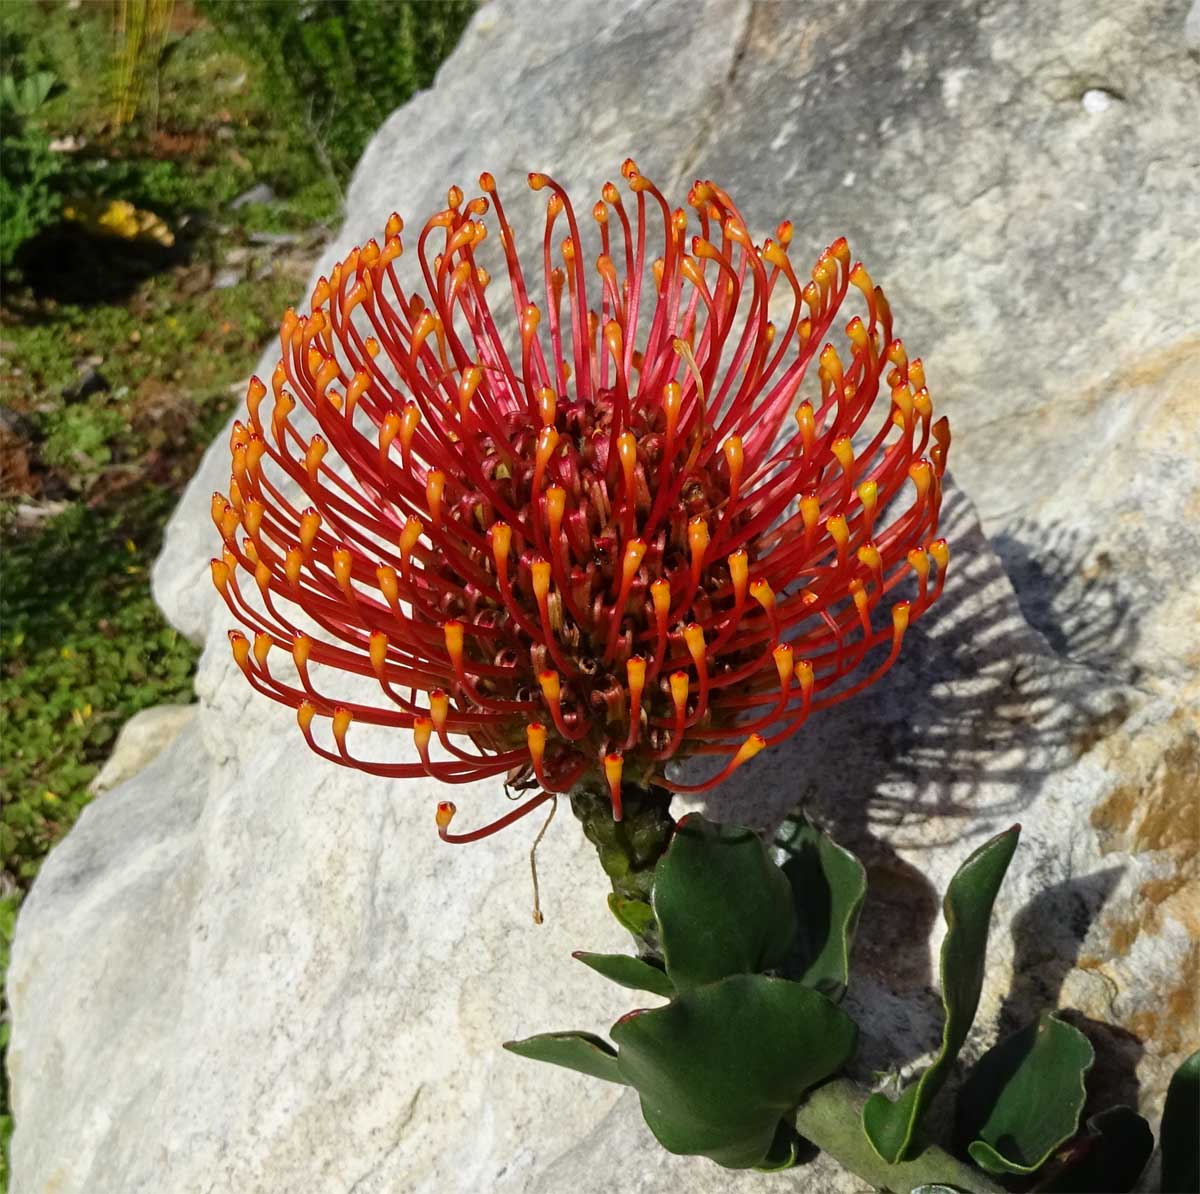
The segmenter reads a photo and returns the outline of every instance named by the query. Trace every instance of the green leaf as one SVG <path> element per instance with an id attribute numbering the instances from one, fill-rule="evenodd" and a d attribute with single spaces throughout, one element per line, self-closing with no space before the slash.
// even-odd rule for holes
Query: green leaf
<path id="1" fill-rule="evenodd" d="M 871 1096 L 863 1108 L 863 1129 L 880 1158 L 892 1165 L 906 1158 L 923 1113 L 947 1078 L 974 1018 L 982 988 L 988 930 L 993 904 L 1019 838 L 1019 826 L 1015 826 L 984 843 L 961 865 L 949 884 L 942 906 L 948 929 L 941 948 L 940 971 L 945 1019 L 942 1046 L 933 1064 L 894 1103 L 880 1092 Z"/>
<path id="2" fill-rule="evenodd" d="M 628 1084 L 618 1069 L 616 1053 L 605 1040 L 589 1032 L 563 1032 L 539 1034 L 522 1040 L 504 1042 L 504 1049 L 521 1056 L 557 1065 L 619 1084 Z"/>
<path id="3" fill-rule="evenodd" d="M 800 814 L 787 819 L 775 841 L 787 856 L 782 867 L 792 889 L 798 930 L 785 969 L 787 976 L 818 989 L 836 1000 L 842 998 L 849 980 L 849 962 L 852 943 L 867 887 L 866 871 L 859 860 Z"/>
<path id="4" fill-rule="evenodd" d="M 759 973 L 782 965 L 795 932 L 795 915 L 790 886 L 782 871 L 773 863 L 759 838 L 746 827 L 717 825 L 694 813 L 682 820 L 657 870 L 652 897 L 667 972 L 678 991 L 683 991 L 740 973 Z"/>
<path id="5" fill-rule="evenodd" d="M 776 1126 L 775 1134 L 765 1158 L 753 1167 L 760 1172 L 776 1172 L 795 1167 L 799 1162 L 801 1151 L 806 1143 L 799 1135 L 793 1126 L 782 1118 Z"/>
<path id="6" fill-rule="evenodd" d="M 1200 1190 L 1200 1161 L 1196 1141 L 1196 1126 L 1200 1119 L 1200 1050 L 1185 1060 L 1176 1071 L 1170 1082 L 1160 1128 L 1162 1155 L 1162 1194 L 1192 1194 Z"/>
<path id="7" fill-rule="evenodd" d="M 1028 1174 L 1038 1170 L 1058 1147 L 1075 1134 L 1086 1095 L 1084 1079 L 1095 1058 L 1091 1044 L 1081 1031 L 1048 1012 L 1034 1022 L 995 1045 L 980 1058 L 963 1085 L 958 1102 L 958 1132 L 973 1160 L 988 1172 Z"/>
<path id="8" fill-rule="evenodd" d="M 1154 1137 L 1147 1121 L 1129 1107 L 1117 1106 L 1090 1118 L 1087 1124 L 1088 1133 L 1071 1142 L 1057 1154 L 1058 1168 L 1034 1187 L 1038 1194 L 1093 1194 L 1100 1189 L 1113 1194 L 1126 1194 L 1134 1188 L 1153 1151 Z"/>
<path id="9" fill-rule="evenodd" d="M 642 940 L 654 922 L 654 913 L 650 905 L 642 901 L 618 896 L 615 892 L 608 895 L 608 906 L 616 920 L 637 939 Z"/>
<path id="10" fill-rule="evenodd" d="M 668 998 L 675 994 L 675 989 L 669 978 L 663 971 L 640 958 L 626 955 L 599 954 L 577 951 L 572 956 L 600 974 L 626 988 L 650 992 Z"/>
<path id="11" fill-rule="evenodd" d="M 771 1158 L 779 1120 L 795 1108 L 806 1090 L 841 1068 L 854 1052 L 858 1030 L 851 1018 L 818 991 L 783 979 L 742 974 L 681 993 L 668 1007 L 632 1013 L 618 1021 L 610 1033 L 619 1047 L 618 1066 L 625 1079 L 639 1090 L 644 1118 L 661 1144 L 672 1153 L 707 1156 L 726 1167 L 751 1167 Z"/>

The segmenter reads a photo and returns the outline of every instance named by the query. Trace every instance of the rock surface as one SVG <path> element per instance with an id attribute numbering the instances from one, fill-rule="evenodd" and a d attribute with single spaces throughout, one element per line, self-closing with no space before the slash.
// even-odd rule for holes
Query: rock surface
<path id="1" fill-rule="evenodd" d="M 195 716 L 197 709 L 195 705 L 164 704 L 142 710 L 129 719 L 121 729 L 110 756 L 88 787 L 94 795 L 106 791 L 138 774 L 167 748 Z"/>
<path id="2" fill-rule="evenodd" d="M 883 284 L 955 427 L 954 468 L 982 517 L 955 491 L 946 516 L 956 561 L 941 609 L 911 632 L 902 661 L 885 682 L 749 766 L 704 809 L 771 828 L 801 798 L 868 864 L 871 882 L 849 1002 L 867 1021 L 862 1066 L 919 1065 L 940 1033 L 934 984 L 940 894 L 957 863 L 986 836 L 1019 819 L 1024 840 L 998 904 L 975 1051 L 1049 1001 L 1073 1008 L 1111 1060 L 1104 1080 L 1111 1094 L 1156 1114 L 1171 1065 L 1198 1040 L 1194 990 L 1200 929 L 1194 803 L 1200 776 L 1196 675 L 1200 657 L 1200 421 L 1197 417 L 1200 137 L 1193 119 L 1200 68 L 1184 39 L 1187 3 L 830 5 L 791 12 L 770 3 L 492 3 L 483 6 L 434 87 L 392 117 L 369 147 L 349 193 L 347 224 L 321 262 L 379 230 L 393 207 L 415 218 L 485 168 L 514 183 L 534 165 L 591 194 L 629 152 L 673 195 L 700 172 L 729 182 L 757 234 L 788 214 L 813 254 L 841 231 Z M 539 854 L 546 925 L 529 924 L 528 835 L 515 830 L 459 851 L 430 840 L 434 785 L 387 786 L 307 756 L 288 713 L 252 696 L 233 667 L 204 572 L 214 544 L 207 496 L 225 481 L 226 447 L 218 440 L 173 521 L 155 576 L 159 601 L 180 630 L 205 641 L 198 716 L 147 770 L 94 803 L 50 858 L 21 915 L 10 974 L 14 1191 L 525 1191 L 747 1190 L 769 1180 L 663 1154 L 643 1127 L 632 1095 L 501 1053 L 500 1040 L 558 1026 L 604 1030 L 632 1001 L 568 959 L 569 950 L 625 948 L 603 905 L 598 869 L 568 816 L 552 827 Z M 851 1191 L 856 1183 L 819 1162 L 795 1187 Z M 483 784 L 456 797 L 464 809 L 496 799 Z"/>

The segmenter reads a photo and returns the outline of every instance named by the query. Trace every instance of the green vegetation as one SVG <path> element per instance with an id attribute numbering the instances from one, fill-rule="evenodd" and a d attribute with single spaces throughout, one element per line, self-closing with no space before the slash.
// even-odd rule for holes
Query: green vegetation
<path id="1" fill-rule="evenodd" d="M 72 5 L 63 0 L 11 0 L 0 6 L 0 266 L 5 283 L 0 315 L 0 532 L 3 536 L 0 643 L 0 983 L 5 973 L 17 910 L 47 851 L 70 828 L 89 799 L 88 787 L 125 719 L 144 707 L 189 700 L 196 650 L 165 624 L 150 597 L 148 578 L 166 517 L 287 304 L 296 300 L 317 247 L 338 218 L 343 187 L 369 135 L 418 87 L 426 86 L 464 27 L 472 6 L 462 0 L 314 0 L 253 4 L 222 0 L 130 0 Z M 7 1187 L 8 1098 L 0 1066 L 0 1190 Z M 0 1050 L 7 1041 L 7 1010 L 0 1018 Z M 232 205 L 255 187 L 257 200 Z"/>

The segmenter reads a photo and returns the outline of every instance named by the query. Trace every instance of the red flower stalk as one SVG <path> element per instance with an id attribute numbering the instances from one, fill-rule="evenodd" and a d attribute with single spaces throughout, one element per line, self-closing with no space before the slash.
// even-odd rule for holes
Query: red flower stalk
<path id="1" fill-rule="evenodd" d="M 457 186 L 416 238 L 425 294 L 403 292 L 392 264 L 402 253 L 400 216 L 389 218 L 384 243 L 355 248 L 313 290 L 310 315 L 285 314 L 271 392 L 255 377 L 247 393 L 248 421 L 233 424 L 231 492 L 213 496 L 213 516 L 226 545 L 212 575 L 235 617 L 251 633 L 230 632 L 234 658 L 255 690 L 294 708 L 308 747 L 329 760 L 385 777 L 433 776 L 450 784 L 501 775 L 541 791 L 493 824 L 459 836 L 448 831 L 454 805 L 439 805 L 438 826 L 445 840 L 470 841 L 506 825 L 592 774 L 606 779 L 618 820 L 623 781 L 697 792 L 879 678 L 896 660 L 906 628 L 941 594 L 949 553 L 936 532 L 950 431 L 944 418 L 935 423 L 922 366 L 895 337 L 888 301 L 839 238 L 803 278 L 789 259 L 790 221 L 757 246 L 729 195 L 710 180 L 693 185 L 685 208 L 672 209 L 654 184 L 626 161 L 630 207 L 610 182 L 592 211 L 602 252 L 587 270 L 576 214 L 560 185 L 540 173 L 528 185 L 549 192 L 538 277 L 526 276 L 492 175 L 468 203 Z M 477 259 L 490 209 L 498 225 L 520 348 L 510 355 L 487 296 L 489 275 Z M 351 748 L 353 722 L 411 730 L 419 762 L 368 762 Z M 698 753 L 725 760 L 707 783 L 684 787 L 663 777 L 668 760 Z M 379 694 L 370 704 L 337 699 L 320 680 L 342 672 L 375 679 Z M 842 354 L 827 337 L 852 289 L 863 311 L 847 321 Z M 297 678 L 270 665 L 273 648 L 290 653 Z"/>

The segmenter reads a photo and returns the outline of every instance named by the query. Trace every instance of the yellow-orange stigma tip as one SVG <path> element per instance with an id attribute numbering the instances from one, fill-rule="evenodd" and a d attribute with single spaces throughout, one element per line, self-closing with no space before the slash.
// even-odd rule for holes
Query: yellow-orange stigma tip
<path id="1" fill-rule="evenodd" d="M 776 603 L 775 595 L 770 584 L 764 579 L 760 578 L 751 582 L 749 590 L 752 597 L 766 610 L 772 610 Z"/>
<path id="2" fill-rule="evenodd" d="M 767 744 L 766 740 L 762 735 L 755 733 L 748 737 L 736 753 L 735 762 L 740 764 L 752 758 L 763 750 Z"/>
<path id="3" fill-rule="evenodd" d="M 452 660 L 456 663 L 462 656 L 464 641 L 464 626 L 460 621 L 451 620 L 443 623 L 443 631 L 446 648 Z"/>
<path id="4" fill-rule="evenodd" d="M 388 646 L 388 639 L 385 632 L 378 630 L 370 634 L 369 647 L 369 654 L 372 667 L 377 674 L 381 674 L 386 661 Z"/>
<path id="5" fill-rule="evenodd" d="M 857 551 L 857 557 L 862 565 L 872 571 L 877 570 L 881 565 L 881 556 L 876 546 L 870 542 L 860 546 Z"/>
<path id="6" fill-rule="evenodd" d="M 874 288 L 871 278 L 864 266 L 859 262 L 854 265 L 849 274 L 849 280 L 852 285 L 864 292 L 868 294 L 872 292 Z"/>
<path id="7" fill-rule="evenodd" d="M 440 832 L 447 829 L 457 812 L 456 805 L 448 801 L 442 801 L 437 805 L 435 817 L 437 826 Z"/>
<path id="8" fill-rule="evenodd" d="M 678 711 L 686 706 L 690 683 L 687 672 L 677 671 L 670 676 L 669 684 L 673 703 Z"/>
<path id="9" fill-rule="evenodd" d="M 925 549 L 913 548 L 907 554 L 907 560 L 911 568 L 922 578 L 927 576 L 930 569 L 929 557 Z"/>
<path id="10" fill-rule="evenodd" d="M 316 711 L 314 705 L 309 701 L 305 700 L 300 703 L 296 711 L 297 720 L 298 724 L 303 731 L 307 732 L 315 715 Z"/>
<path id="11" fill-rule="evenodd" d="M 548 184 L 549 180 L 546 175 L 538 172 L 530 172 L 528 175 L 528 184 L 533 191 L 540 191 Z"/>
<path id="12" fill-rule="evenodd" d="M 565 510 L 566 492 L 562 487 L 556 485 L 548 488 L 545 492 L 545 497 L 548 520 L 555 525 L 560 524 Z"/>
<path id="13" fill-rule="evenodd" d="M 551 564 L 541 557 L 534 559 L 530 565 L 531 582 L 536 599 L 540 602 L 548 595 L 551 581 Z"/>
<path id="14" fill-rule="evenodd" d="M 251 377 L 247 387 L 246 400 L 247 404 L 252 410 L 257 407 L 264 397 L 267 391 L 263 382 L 256 375 Z"/>
<path id="15" fill-rule="evenodd" d="M 553 426 L 544 426 L 539 433 L 537 443 L 535 465 L 543 468 L 554 453 L 559 443 L 559 434 Z"/>
<path id="16" fill-rule="evenodd" d="M 243 526 L 250 536 L 254 536 L 260 528 L 265 512 L 265 505 L 256 499 L 250 499 L 244 506 L 242 517 Z"/>
<path id="17" fill-rule="evenodd" d="M 636 463 L 637 453 L 637 440 L 633 433 L 625 431 L 618 436 L 617 444 L 618 454 L 623 466 L 630 468 Z"/>
<path id="18" fill-rule="evenodd" d="M 623 771 L 623 757 L 620 753 L 612 752 L 604 755 L 604 769 L 607 781 L 612 786 L 619 786 Z"/>
<path id="19" fill-rule="evenodd" d="M 298 669 L 302 671 L 306 666 L 311 653 L 312 641 L 308 635 L 302 633 L 297 635 L 293 641 L 292 648 L 293 659 Z"/>
<path id="20" fill-rule="evenodd" d="M 868 511 L 872 511 L 876 508 L 878 497 L 878 487 L 876 482 L 872 481 L 866 481 L 859 485 L 857 491 L 859 499 L 863 507 Z"/>
<path id="21" fill-rule="evenodd" d="M 398 578 L 394 568 L 386 565 L 380 565 L 376 570 L 377 581 L 381 592 L 389 605 L 394 605 L 399 598 L 399 587 Z"/>
<path id="22" fill-rule="evenodd" d="M 800 501 L 800 513 L 806 529 L 812 529 L 818 524 L 820 515 L 820 506 L 819 499 L 814 492 L 803 496 Z"/>
<path id="23" fill-rule="evenodd" d="M 433 469 L 427 474 L 426 483 L 426 495 L 428 508 L 435 527 L 441 525 L 441 504 L 445 483 L 445 475 L 441 470 Z"/>
<path id="24" fill-rule="evenodd" d="M 303 564 L 303 555 L 300 549 L 294 547 L 287 550 L 285 558 L 285 574 L 290 584 L 294 586 L 298 584 Z"/>
<path id="25" fill-rule="evenodd" d="M 778 268 L 783 269 L 788 262 L 788 258 L 783 246 L 773 243 L 769 243 L 763 247 L 762 256 L 768 263 Z"/>
<path id="26" fill-rule="evenodd" d="M 409 515 L 399 537 L 399 547 L 403 557 L 407 557 L 419 540 L 424 528 L 423 524 L 417 516 Z"/>
<path id="27" fill-rule="evenodd" d="M 306 550 L 311 547 L 321 526 L 321 516 L 315 509 L 310 507 L 302 513 L 299 526 L 300 541 L 302 548 Z"/>
<path id="28" fill-rule="evenodd" d="M 234 659 L 239 666 L 245 666 L 250 653 L 250 643 L 244 634 L 236 630 L 232 630 L 227 633 Z"/>
<path id="29" fill-rule="evenodd" d="M 796 663 L 794 671 L 795 677 L 802 690 L 806 693 L 810 691 L 814 684 L 815 676 L 813 667 L 810 661 L 803 660 Z"/>
<path id="30" fill-rule="evenodd" d="M 925 387 L 926 381 L 923 363 L 920 358 L 915 358 L 909 363 L 908 372 L 909 381 L 915 391 Z"/>
<path id="31" fill-rule="evenodd" d="M 849 536 L 848 526 L 845 517 L 839 514 L 831 516 L 827 519 L 825 525 L 830 535 L 838 547 L 842 547 L 848 542 Z"/>
<path id="32" fill-rule="evenodd" d="M 909 476 L 917 490 L 919 498 L 924 498 L 930 489 L 932 482 L 932 466 L 928 460 L 922 459 L 913 463 L 909 468 Z"/>
<path id="33" fill-rule="evenodd" d="M 910 618 L 910 603 L 905 600 L 896 604 L 892 610 L 893 630 L 896 635 L 902 635 L 908 627 Z"/>
<path id="34" fill-rule="evenodd" d="M 341 745 L 353 720 L 353 715 L 350 709 L 343 706 L 337 706 L 334 711 L 332 718 L 332 729 L 336 740 Z"/>
<path id="35" fill-rule="evenodd" d="M 793 648 L 787 644 L 779 644 L 774 649 L 772 654 L 776 665 L 779 678 L 782 685 L 787 688 L 790 683 L 793 667 Z"/>
<path id="36" fill-rule="evenodd" d="M 549 387 L 542 387 L 538 393 L 539 413 L 543 427 L 549 427 L 554 425 L 557 412 L 557 398 L 554 390 Z"/>
<path id="37" fill-rule="evenodd" d="M 704 632 L 702 626 L 697 623 L 690 623 L 683 629 L 683 637 L 689 652 L 693 659 L 697 663 L 704 658 L 705 650 Z"/>
<path id="38" fill-rule="evenodd" d="M 510 526 L 503 521 L 494 522 L 489 531 L 489 537 L 494 557 L 498 559 L 506 559 L 510 553 L 512 532 Z"/>
<path id="39" fill-rule="evenodd" d="M 825 344 L 819 355 L 819 365 L 839 387 L 843 381 L 843 370 L 839 355 L 832 344 Z"/>
<path id="40" fill-rule="evenodd" d="M 210 562 L 210 567 L 212 579 L 215 586 L 222 594 L 227 588 L 230 576 L 229 570 L 226 564 L 221 560 L 213 558 Z"/>
<path id="41" fill-rule="evenodd" d="M 706 520 L 701 516 L 696 516 L 689 520 L 687 531 L 690 551 L 693 557 L 702 557 L 709 543 L 709 529 Z"/>
<path id="42" fill-rule="evenodd" d="M 346 590 L 349 585 L 352 573 L 353 561 L 352 553 L 344 547 L 335 547 L 331 554 L 333 569 L 336 581 L 342 589 Z"/>
<path id="43" fill-rule="evenodd" d="M 626 578 L 631 580 L 642 562 L 647 550 L 647 546 L 643 539 L 635 538 L 626 545 L 623 558 L 623 573 Z"/>
<path id="44" fill-rule="evenodd" d="M 413 723 L 413 739 L 419 753 L 424 757 L 433 733 L 433 721 L 427 717 L 415 717 Z"/>
<path id="45" fill-rule="evenodd" d="M 546 728 L 540 723 L 527 723 L 526 731 L 527 746 L 534 764 L 539 764 L 544 754 L 547 736 Z"/>
<path id="46" fill-rule="evenodd" d="M 274 643 L 270 635 L 264 632 L 256 634 L 253 647 L 253 651 L 256 661 L 261 669 L 264 666 L 270 650 Z"/>
<path id="47" fill-rule="evenodd" d="M 429 694 L 430 708 L 430 716 L 434 729 L 440 733 L 444 728 L 447 722 L 449 713 L 449 696 L 443 689 L 433 689 Z"/>
<path id="48" fill-rule="evenodd" d="M 860 613 L 866 611 L 869 606 L 869 597 L 865 587 L 861 580 L 855 579 L 849 583 L 848 588 L 851 594 L 855 604 Z"/>
<path id="49" fill-rule="evenodd" d="M 627 676 L 630 689 L 636 688 L 640 690 L 644 685 L 646 670 L 646 661 L 642 656 L 630 656 L 626 663 Z"/>
<path id="50" fill-rule="evenodd" d="M 544 698 L 552 705 L 560 700 L 561 692 L 561 684 L 559 674 L 550 668 L 538 673 L 538 681 Z"/>
<path id="51" fill-rule="evenodd" d="M 260 561 L 255 568 L 255 581 L 260 590 L 265 593 L 269 587 L 272 574 L 268 566 L 264 563 Z"/>
<path id="52" fill-rule="evenodd" d="M 650 587 L 650 591 L 653 605 L 656 611 L 665 614 L 669 608 L 671 592 L 669 582 L 664 579 L 653 581 Z"/>
<path id="53" fill-rule="evenodd" d="M 938 539 L 929 544 L 928 550 L 937 564 L 940 570 L 944 570 L 948 563 L 950 555 L 949 549 L 945 539 Z"/>
<path id="54" fill-rule="evenodd" d="M 850 437 L 843 435 L 834 439 L 831 449 L 844 473 L 849 474 L 853 468 L 854 458 Z"/>

